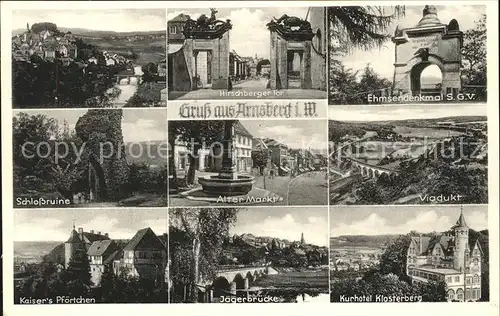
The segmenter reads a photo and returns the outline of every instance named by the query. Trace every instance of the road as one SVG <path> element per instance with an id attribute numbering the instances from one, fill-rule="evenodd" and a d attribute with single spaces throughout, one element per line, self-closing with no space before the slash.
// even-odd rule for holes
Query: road
<path id="1" fill-rule="evenodd" d="M 325 178 L 325 172 L 312 172 L 310 173 L 301 174 L 290 182 L 288 190 L 288 205 L 327 205 L 328 201 L 328 192 L 327 181 Z"/>

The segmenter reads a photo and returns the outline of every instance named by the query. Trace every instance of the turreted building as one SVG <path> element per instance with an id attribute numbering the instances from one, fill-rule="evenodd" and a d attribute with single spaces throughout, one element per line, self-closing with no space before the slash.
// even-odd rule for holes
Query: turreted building
<path id="1" fill-rule="evenodd" d="M 89 259 L 91 278 L 94 286 L 100 286 L 101 278 L 106 269 L 110 269 L 117 275 L 123 273 L 134 277 L 161 280 L 166 280 L 167 266 L 167 234 L 157 236 L 150 227 L 139 230 L 131 240 L 114 240 L 110 239 L 107 233 L 103 234 L 100 232 L 94 233 L 94 231 L 84 232 L 82 228 L 78 228 L 78 232 L 73 225 L 69 240 L 64 243 L 64 256 L 65 268 L 68 268 L 71 257 L 80 251 L 85 251 Z"/>
<path id="2" fill-rule="evenodd" d="M 481 297 L 481 272 L 482 250 L 478 240 L 470 242 L 469 237 L 469 228 L 466 223 L 463 213 L 461 212 L 456 224 L 453 226 L 451 234 L 412 237 L 407 254 L 407 273 L 411 278 L 413 283 L 426 283 L 430 281 L 445 281 L 447 288 L 447 295 L 448 301 L 478 301 Z"/>

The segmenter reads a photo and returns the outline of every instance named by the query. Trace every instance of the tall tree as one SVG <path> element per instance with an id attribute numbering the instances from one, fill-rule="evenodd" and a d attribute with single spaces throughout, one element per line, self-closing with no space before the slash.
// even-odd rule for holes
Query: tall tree
<path id="1" fill-rule="evenodd" d="M 89 259 L 85 250 L 83 249 L 77 249 L 71 257 L 69 262 L 68 267 L 65 272 L 65 278 L 67 282 L 68 287 L 68 291 L 71 295 L 78 296 L 87 294 L 90 289 L 92 285 L 90 269 L 90 264 Z"/>
<path id="2" fill-rule="evenodd" d="M 392 22 L 397 18 L 404 15 L 405 11 L 404 6 L 394 6 L 389 10 L 381 6 L 332 6 L 328 8 L 328 16 L 331 40 L 330 42 L 333 46 L 330 51 L 333 52 L 345 53 L 355 48 L 359 48 L 367 50 L 381 46 L 391 37 L 387 32 Z"/>
<path id="3" fill-rule="evenodd" d="M 405 10 L 404 6 L 396 6 L 389 8 L 381 6 L 330 6 L 327 10 L 329 25 L 329 34 L 330 38 L 329 45 L 329 71 L 330 75 L 329 82 L 329 101 L 333 104 L 356 103 L 362 102 L 359 98 L 359 94 L 356 94 L 351 87 L 356 87 L 358 92 L 360 87 L 356 84 L 356 74 L 345 68 L 340 63 L 339 58 L 348 54 L 355 49 L 359 49 L 368 50 L 382 47 L 391 36 L 388 32 L 392 22 L 396 19 L 405 14 Z M 353 100 L 347 100 L 347 95 L 355 99 Z"/>
<path id="4" fill-rule="evenodd" d="M 178 269 L 183 270 L 184 282 L 188 281 L 189 291 L 188 300 L 192 302 L 196 302 L 196 287 L 202 280 L 202 278 L 211 279 L 215 277 L 218 265 L 222 252 L 222 246 L 224 238 L 228 236 L 230 227 L 236 220 L 237 209 L 229 208 L 216 208 L 208 209 L 204 208 L 202 209 L 176 209 L 171 214 L 171 225 L 180 229 L 184 232 L 190 244 L 188 250 L 190 260 L 186 261 L 185 258 L 171 258 L 174 260 L 182 260 L 182 266 L 175 262 L 172 264 Z M 177 273 L 174 270 L 172 274 L 174 277 Z M 171 233 L 170 238 L 175 237 Z M 185 275 L 189 276 L 186 281 Z M 178 280 L 172 279 L 174 283 Z"/>
<path id="5" fill-rule="evenodd" d="M 486 14 L 483 14 L 480 20 L 476 21 L 476 25 L 475 28 L 467 30 L 464 34 L 464 43 L 462 49 L 462 72 L 465 85 L 483 86 L 484 90 L 479 87 L 479 89 L 473 88 L 470 90 L 475 92 L 478 98 L 485 100 L 486 98 L 487 72 L 487 41 L 486 18 Z"/>
<path id="6" fill-rule="evenodd" d="M 346 67 L 340 61 L 332 60 L 329 69 L 330 76 L 329 77 L 330 84 L 329 85 L 330 101 L 334 104 L 348 104 L 350 100 L 349 101 L 349 97 L 356 93 L 356 89 L 355 88 L 357 84 L 357 72 L 355 72 L 351 69 Z"/>
<path id="7" fill-rule="evenodd" d="M 189 168 L 188 166 L 187 183 L 190 184 L 194 184 L 195 172 L 198 159 L 198 153 L 201 148 L 208 147 L 212 150 L 212 144 L 218 141 L 221 141 L 224 129 L 224 121 L 204 120 L 206 121 L 187 121 L 179 122 L 179 124 L 169 124 L 169 143 L 173 153 L 173 149 L 175 146 L 175 141 L 178 140 L 184 143 L 188 150 Z"/>
<path id="8" fill-rule="evenodd" d="M 410 239 L 410 235 L 402 235 L 392 241 L 381 256 L 380 261 L 380 265 L 379 269 L 381 274 L 387 274 L 391 273 L 395 275 L 400 279 L 404 281 L 410 280 L 406 273 L 407 253 L 411 238 Z"/>

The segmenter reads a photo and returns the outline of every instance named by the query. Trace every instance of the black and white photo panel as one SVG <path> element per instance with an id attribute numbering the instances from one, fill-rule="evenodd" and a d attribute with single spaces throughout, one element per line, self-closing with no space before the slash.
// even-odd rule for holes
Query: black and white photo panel
<path id="1" fill-rule="evenodd" d="M 239 205 L 254 206 L 273 205 L 328 205 L 328 162 L 327 153 L 326 120 L 314 120 L 314 125 L 308 120 L 214 120 L 168 121 L 169 147 L 169 207 Z"/>
<path id="2" fill-rule="evenodd" d="M 150 9 L 60 10 L 17 10 L 12 12 L 12 107 L 17 109 L 34 108 L 79 108 L 166 107 L 167 93 L 166 74 L 166 17 L 165 10 Z"/>
<path id="3" fill-rule="evenodd" d="M 489 244 L 488 205 L 456 205 L 434 206 L 340 206 L 330 208 L 330 302 L 341 303 L 367 303 L 464 302 L 486 302 L 490 300 L 489 274 Z"/>
<path id="4" fill-rule="evenodd" d="M 466 5 L 451 3 L 447 5 L 369 6 L 333 6 L 327 8 L 329 36 L 329 87 L 328 96 L 330 105 L 418 104 L 423 103 L 485 103 L 487 99 L 487 68 L 486 5 Z"/>
<path id="5" fill-rule="evenodd" d="M 249 99 L 326 99 L 327 30 L 326 19 L 326 9 L 322 7 L 242 7 L 234 8 L 168 9 L 168 100 Z"/>
<path id="6" fill-rule="evenodd" d="M 453 105 L 454 111 L 450 111 L 450 104 L 437 104 L 430 106 L 416 106 L 412 105 L 340 108 L 329 115 L 329 179 L 330 205 L 346 205 L 350 204 L 365 205 L 420 204 L 488 204 L 488 125 L 486 105 L 476 104 L 463 104 Z"/>
<path id="7" fill-rule="evenodd" d="M 126 217 L 123 209 L 34 210 L 15 210 L 13 233 L 14 251 L 14 304 L 24 305 L 53 304 L 134 303 L 168 303 L 168 218 L 168 211 L 164 208 L 132 209 L 126 211 Z"/>
<path id="8" fill-rule="evenodd" d="M 52 110 L 37 110 L 17 111 L 13 113 L 12 129 L 13 133 L 13 195 L 15 208 L 102 208 L 119 206 L 124 207 L 154 207 L 167 206 L 167 171 L 168 149 L 165 109 L 77 109 L 69 110 L 56 109 Z"/>
<path id="9" fill-rule="evenodd" d="M 170 261 L 170 303 L 328 303 L 328 209 L 324 207 L 310 207 L 307 212 L 297 207 L 225 208 L 169 208 Z"/>

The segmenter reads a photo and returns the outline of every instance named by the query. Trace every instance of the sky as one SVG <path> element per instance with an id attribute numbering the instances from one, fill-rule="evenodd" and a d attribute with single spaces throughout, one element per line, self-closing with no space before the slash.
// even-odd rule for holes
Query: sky
<path id="1" fill-rule="evenodd" d="M 165 109 L 123 109 L 122 130 L 124 141 L 125 142 L 167 141 L 166 113 Z M 74 109 L 68 110 L 56 109 L 58 110 L 47 110 L 41 111 L 35 110 L 25 111 L 27 114 L 34 115 L 42 114 L 56 119 L 61 127 L 65 119 L 71 129 L 73 129 L 79 118 L 85 114 L 87 110 Z"/>
<path id="2" fill-rule="evenodd" d="M 487 104 L 453 104 L 411 105 L 401 105 L 392 105 L 376 106 L 372 105 L 362 106 L 349 106 L 345 107 L 333 106 L 329 106 L 329 119 L 345 121 L 369 121 L 392 120 L 419 119 L 428 119 L 455 116 L 487 116 Z"/>
<path id="3" fill-rule="evenodd" d="M 406 234 L 413 230 L 420 233 L 441 232 L 449 230 L 455 224 L 459 217 L 460 213 L 460 205 L 412 206 L 347 206 L 330 208 L 330 236 L 333 237 L 344 235 L 370 235 L 393 234 Z M 464 217 L 469 228 L 479 231 L 488 228 L 488 222 L 487 217 L 488 209 L 488 205 L 464 205 L 463 208 Z"/>
<path id="4" fill-rule="evenodd" d="M 93 230 L 97 233 L 99 230 L 102 234 L 108 233 L 110 238 L 115 239 L 131 239 L 139 229 L 150 227 L 157 235 L 161 235 L 167 232 L 167 212 L 165 208 L 160 209 L 132 209 L 122 208 L 117 210 L 101 209 L 55 210 L 16 210 L 14 213 L 14 241 L 57 241 L 64 242 L 69 238 L 74 222 L 77 230 L 80 226 L 86 232 Z"/>
<path id="5" fill-rule="evenodd" d="M 217 8 L 216 18 L 224 21 L 230 18 L 232 25 L 230 32 L 230 49 L 236 51 L 241 57 L 255 57 L 256 53 L 259 58 L 269 59 L 270 53 L 270 33 L 266 26 L 274 17 L 279 18 L 285 13 L 290 16 L 296 16 L 305 19 L 308 9 L 307 7 L 289 7 L 285 9 L 281 7 L 265 8 L 253 7 L 255 8 Z M 202 14 L 210 16 L 211 11 L 208 8 L 204 9 L 169 9 L 167 13 L 167 21 L 182 13 L 190 15 L 192 19 L 196 19 Z"/>
<path id="6" fill-rule="evenodd" d="M 347 68 L 351 68 L 355 71 L 364 68 L 368 62 L 374 70 L 381 76 L 393 81 L 393 68 L 395 52 L 395 46 L 389 39 L 382 48 L 369 51 L 357 49 L 353 51 L 350 55 L 338 59 L 342 61 Z M 449 5 L 447 6 L 436 6 L 438 17 L 442 23 L 447 24 L 454 18 L 458 21 L 461 31 L 464 32 L 469 29 L 475 28 L 475 22 L 481 18 L 482 14 L 486 13 L 486 6 L 460 5 Z M 398 24 L 400 29 L 416 26 L 422 17 L 422 12 L 424 5 L 420 6 L 406 6 L 404 17 L 394 21 L 389 28 L 388 33 L 393 34 L 396 27 Z M 440 72 L 434 67 L 434 71 L 425 72 L 424 76 L 441 76 Z M 391 7 L 384 8 L 389 15 L 392 12 Z"/>
<path id="7" fill-rule="evenodd" d="M 301 233 L 304 233 L 305 242 L 320 246 L 328 246 L 328 211 L 326 207 L 270 207 L 262 208 L 258 208 L 242 209 L 238 212 L 236 225 L 230 229 L 230 235 L 237 234 L 250 233 L 256 236 L 271 237 L 286 239 L 290 241 L 300 241 Z"/>
<path id="8" fill-rule="evenodd" d="M 288 120 L 243 120 L 240 121 L 253 136 L 255 138 L 272 138 L 294 149 L 307 149 L 326 150 L 328 141 L 327 139 L 326 122 L 322 120 L 319 120 L 315 123 L 309 120 L 296 120 L 292 121 Z"/>
<path id="9" fill-rule="evenodd" d="M 105 10 L 101 9 L 87 10 L 17 10 L 12 13 L 12 29 L 25 29 L 28 22 L 31 27 L 32 24 L 40 22 L 50 22 L 55 23 L 58 27 L 73 28 L 81 28 L 93 30 L 121 32 L 148 31 L 153 31 L 166 30 L 165 10 L 153 9 L 127 9 Z"/>

